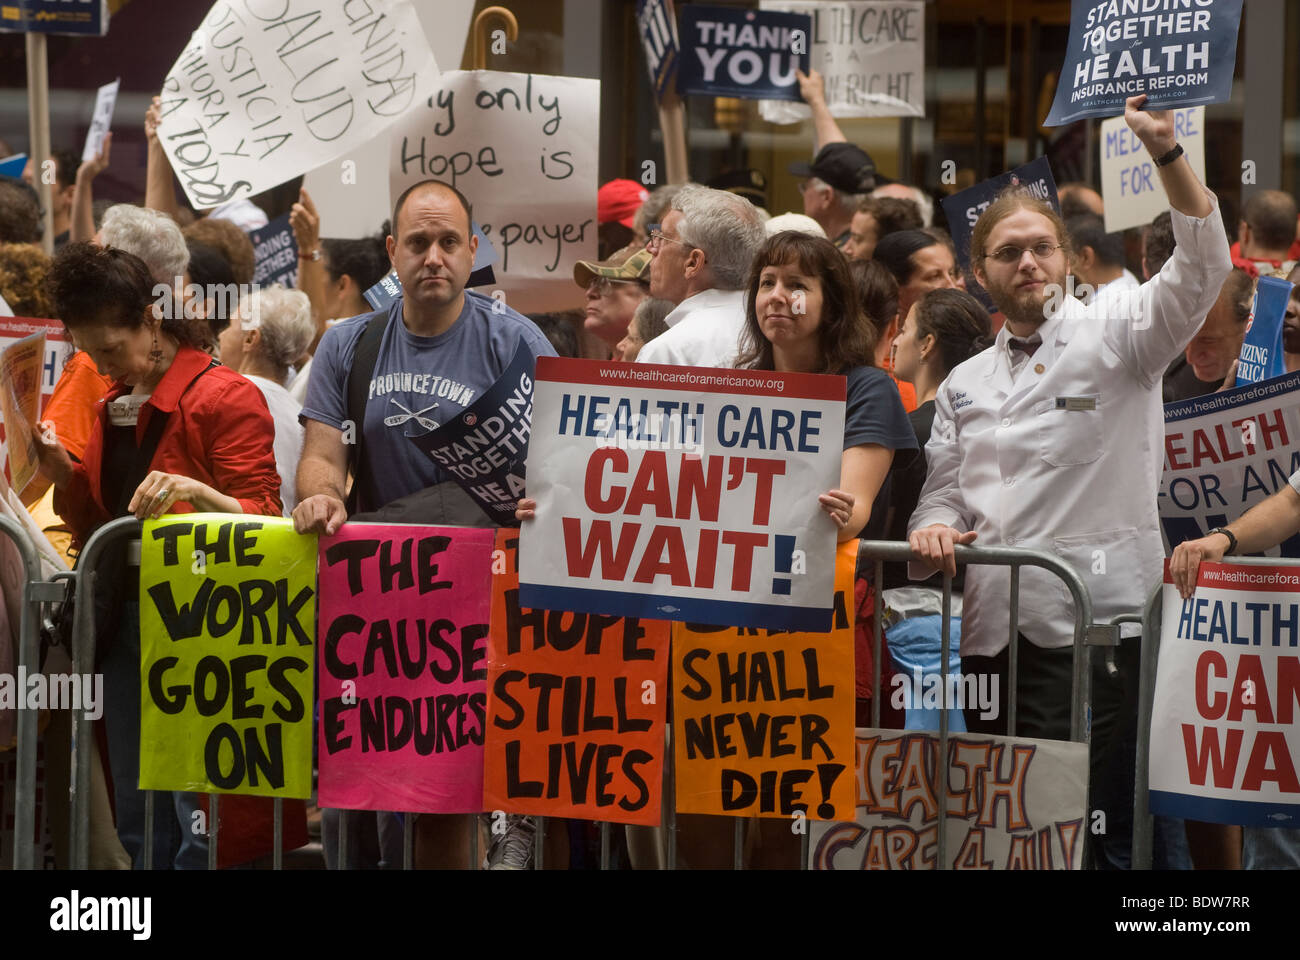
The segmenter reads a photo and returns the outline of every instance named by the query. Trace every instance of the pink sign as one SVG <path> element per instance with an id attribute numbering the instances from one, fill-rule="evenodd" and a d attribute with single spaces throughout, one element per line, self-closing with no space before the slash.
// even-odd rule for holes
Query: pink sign
<path id="1" fill-rule="evenodd" d="M 348 523 L 333 537 L 321 538 L 319 561 L 320 712 L 318 804 L 322 807 L 442 813 L 479 812 L 482 808 L 483 750 L 486 703 L 486 659 L 494 530 Z"/>

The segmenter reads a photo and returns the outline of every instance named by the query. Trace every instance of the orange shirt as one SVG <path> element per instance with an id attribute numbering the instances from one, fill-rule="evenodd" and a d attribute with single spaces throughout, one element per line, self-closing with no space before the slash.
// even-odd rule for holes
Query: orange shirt
<path id="1" fill-rule="evenodd" d="M 905 412 L 910 413 L 916 409 L 918 405 L 914 385 L 908 382 L 900 380 L 894 376 L 893 371 L 892 357 L 888 357 L 883 360 L 882 366 L 890 376 L 898 388 Z"/>
<path id="2" fill-rule="evenodd" d="M 99 374 L 95 364 L 86 352 L 78 350 L 69 358 L 46 406 L 42 419 L 54 422 L 58 439 L 74 458 L 81 460 L 98 414 L 98 401 L 103 398 L 113 384 L 112 380 Z"/>

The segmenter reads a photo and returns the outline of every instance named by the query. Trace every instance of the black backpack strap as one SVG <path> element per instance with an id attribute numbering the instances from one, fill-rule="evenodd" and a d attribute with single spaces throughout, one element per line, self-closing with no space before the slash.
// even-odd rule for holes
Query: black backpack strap
<path id="1" fill-rule="evenodd" d="M 154 409 L 150 412 L 150 420 L 141 442 L 135 451 L 127 481 L 122 487 L 113 516 L 121 516 L 125 514 L 129 503 L 136 490 L 147 475 L 162 435 L 170 418 L 170 414 Z M 180 393 L 182 397 L 199 379 L 212 369 L 220 364 L 215 358 L 193 378 Z"/>
<path id="2" fill-rule="evenodd" d="M 363 444 L 365 412 L 369 394 L 369 386 L 376 364 L 382 340 L 390 318 L 388 309 L 378 313 L 369 320 L 355 347 L 347 382 L 347 413 L 354 430 L 354 442 L 348 445 L 348 461 L 353 480 L 346 502 L 348 514 L 356 513 L 361 509 L 375 506 L 371 490 L 363 488 L 363 475 L 360 465 L 364 462 L 362 448 Z"/>

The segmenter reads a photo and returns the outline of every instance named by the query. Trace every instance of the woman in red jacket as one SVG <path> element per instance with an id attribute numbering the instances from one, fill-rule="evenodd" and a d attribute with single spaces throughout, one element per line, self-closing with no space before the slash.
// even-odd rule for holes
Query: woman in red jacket
<path id="1" fill-rule="evenodd" d="M 274 424 L 259 390 L 248 380 L 213 361 L 205 351 L 206 324 L 179 316 L 158 317 L 154 283 L 143 261 L 128 252 L 87 243 L 68 244 L 54 260 L 47 280 L 57 313 L 102 373 L 116 381 L 101 404 L 81 461 L 75 463 L 55 437 L 46 435 L 38 445 L 42 467 L 56 485 L 55 506 L 82 544 L 101 523 L 130 514 L 144 520 L 170 513 L 197 511 L 280 515 L 279 479 L 273 455 Z M 138 570 L 131 568 L 115 594 L 121 608 L 110 629 L 99 631 L 100 668 L 106 677 L 105 712 L 119 836 L 137 866 L 141 864 L 144 834 L 143 795 L 138 789 L 140 692 Z M 207 863 L 207 838 L 191 829 L 201 797 L 178 793 L 155 804 L 154 863 L 161 867 L 205 868 Z M 222 854 L 223 862 L 240 862 L 268 852 L 248 834 L 270 802 L 234 797 L 222 810 Z"/>

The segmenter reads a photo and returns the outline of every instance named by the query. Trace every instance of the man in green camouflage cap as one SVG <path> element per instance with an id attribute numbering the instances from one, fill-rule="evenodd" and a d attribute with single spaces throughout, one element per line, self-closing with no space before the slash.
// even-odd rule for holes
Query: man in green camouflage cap
<path id="1" fill-rule="evenodd" d="M 630 246 L 617 251 L 606 261 L 578 261 L 574 267 L 574 281 L 586 290 L 585 330 L 595 335 L 612 350 L 624 337 L 637 307 L 649 294 L 649 272 L 652 255 L 642 248 Z"/>

